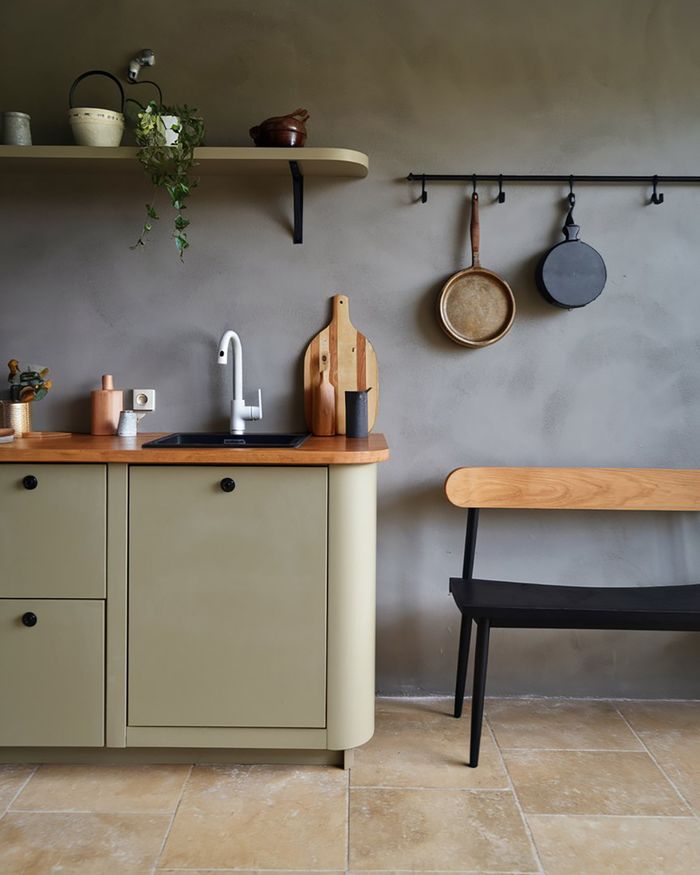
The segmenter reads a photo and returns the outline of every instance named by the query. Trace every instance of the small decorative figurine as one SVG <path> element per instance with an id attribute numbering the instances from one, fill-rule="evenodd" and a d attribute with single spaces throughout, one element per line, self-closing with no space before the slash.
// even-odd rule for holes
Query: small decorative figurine
<path id="1" fill-rule="evenodd" d="M 49 368 L 31 364 L 25 368 L 21 367 L 17 359 L 12 358 L 8 363 L 9 372 L 8 381 L 10 385 L 10 401 L 28 402 L 43 399 L 54 383 L 48 378 Z"/>

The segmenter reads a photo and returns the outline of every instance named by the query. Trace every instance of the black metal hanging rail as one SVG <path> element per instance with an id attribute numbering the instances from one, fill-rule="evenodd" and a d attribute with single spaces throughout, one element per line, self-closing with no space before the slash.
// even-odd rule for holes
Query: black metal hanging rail
<path id="1" fill-rule="evenodd" d="M 419 174 L 410 172 L 407 177 L 407 181 L 420 182 L 422 186 L 420 201 L 425 204 L 427 200 L 426 182 L 459 182 L 472 183 L 475 189 L 479 182 L 493 182 L 499 184 L 498 203 L 505 203 L 504 183 L 567 183 L 572 191 L 574 185 L 581 183 L 586 184 L 641 184 L 654 187 L 651 202 L 657 204 L 663 203 L 664 195 L 657 192 L 657 184 L 700 184 L 700 176 L 658 175 L 599 175 L 525 174 Z"/>

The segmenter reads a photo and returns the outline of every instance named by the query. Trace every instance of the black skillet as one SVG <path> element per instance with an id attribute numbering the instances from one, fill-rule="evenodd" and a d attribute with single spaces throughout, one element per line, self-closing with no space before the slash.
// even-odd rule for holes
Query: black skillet
<path id="1" fill-rule="evenodd" d="M 570 196 L 570 207 L 563 230 L 566 239 L 553 247 L 544 254 L 538 265 L 536 272 L 536 282 L 539 290 L 545 299 L 552 304 L 562 308 L 569 309 L 583 307 L 597 298 L 605 286 L 607 275 L 605 264 L 599 253 L 592 247 L 578 239 L 580 228 L 574 221 L 573 215 L 574 197 Z"/>

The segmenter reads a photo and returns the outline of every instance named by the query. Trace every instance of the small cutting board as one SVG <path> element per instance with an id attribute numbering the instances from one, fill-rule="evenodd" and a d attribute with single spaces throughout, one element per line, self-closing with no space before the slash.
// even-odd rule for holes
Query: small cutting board
<path id="1" fill-rule="evenodd" d="M 304 358 L 304 400 L 306 424 L 311 429 L 313 422 L 313 398 L 321 377 L 322 366 L 320 349 L 327 350 L 330 361 L 330 381 L 336 391 L 336 434 L 345 434 L 345 392 L 372 388 L 368 396 L 368 421 L 369 431 L 373 428 L 378 408 L 379 392 L 378 370 L 376 356 L 371 343 L 350 322 L 348 296 L 337 294 L 332 299 L 332 318 L 330 323 L 312 339 L 306 350 Z"/>

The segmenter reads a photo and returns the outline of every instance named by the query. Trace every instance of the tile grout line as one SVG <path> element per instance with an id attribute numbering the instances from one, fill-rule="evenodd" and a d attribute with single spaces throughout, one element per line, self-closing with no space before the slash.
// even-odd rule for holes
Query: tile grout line
<path id="1" fill-rule="evenodd" d="M 363 790 L 398 790 L 402 791 L 407 790 L 413 791 L 420 790 L 431 790 L 443 792 L 468 793 L 507 793 L 512 789 L 508 786 L 492 787 L 470 787 L 460 786 L 430 785 L 426 784 L 420 785 L 378 784 L 376 785 L 357 785 L 352 789 Z"/>
<path id="2" fill-rule="evenodd" d="M 606 748 L 560 747 L 502 747 L 501 750 L 505 752 L 558 752 L 623 753 L 635 753 L 642 754 L 646 753 L 646 749 L 638 747 L 634 748 Z"/>
<path id="3" fill-rule="evenodd" d="M 700 698 L 667 698 L 631 697 L 585 696 L 542 695 L 489 695 L 485 697 L 486 701 L 499 702 L 497 701 L 512 702 L 518 701 L 527 702 L 537 702 L 538 700 L 553 701 L 576 702 L 580 701 L 589 702 L 636 702 L 645 703 L 650 701 L 661 702 L 700 704 Z M 454 702 L 454 692 L 442 694 L 428 695 L 377 695 L 378 701 L 388 700 L 393 703 L 427 702 L 435 702 L 440 701 L 450 703 Z"/>
<path id="4" fill-rule="evenodd" d="M 422 870 L 392 869 L 388 870 L 382 869 L 354 870 L 359 875 L 400 875 L 440 875 L 529 875 L 521 870 L 490 870 L 486 871 L 470 870 Z M 349 875 L 346 869 L 324 869 L 320 870 L 298 869 L 266 869 L 257 867 L 253 872 L 273 875 L 283 873 L 299 873 L 299 875 L 319 875 L 327 872 L 338 873 L 338 875 Z M 158 873 L 177 873 L 177 875 L 187 875 L 187 873 L 198 872 L 203 870 L 165 868 L 153 870 L 149 875 L 158 875 Z M 250 873 L 251 869 L 229 869 L 211 868 L 204 870 L 208 873 Z"/>
<path id="5" fill-rule="evenodd" d="M 647 753 L 661 773 L 667 780 L 683 803 L 687 806 L 691 816 L 697 818 L 698 814 L 683 794 L 678 788 L 676 784 L 667 773 L 665 769 L 661 766 L 656 757 L 649 748 L 644 741 L 614 702 L 612 703 L 621 718 L 642 745 Z"/>
<path id="6" fill-rule="evenodd" d="M 486 871 L 470 870 L 426 870 L 404 869 L 373 869 L 371 870 L 354 870 L 360 875 L 364 873 L 368 875 L 413 875 L 528 875 L 520 870 L 490 870 Z M 347 875 L 347 870 L 341 869 L 324 869 L 320 870 L 298 869 L 269 869 L 257 867 L 253 872 L 258 873 L 279 873 L 299 873 L 299 875 L 312 875 L 329 872 Z M 154 870 L 155 875 L 159 873 L 176 873 L 184 875 L 187 873 L 203 871 L 198 869 L 167 868 Z M 233 869 L 207 868 L 206 873 L 251 873 L 250 868 L 237 868 Z"/>
<path id="7" fill-rule="evenodd" d="M 29 809 L 17 808 L 13 808 L 11 813 L 46 814 L 81 814 L 127 816 L 136 816 L 145 817 L 156 816 L 160 817 L 167 816 L 171 816 L 172 812 L 168 810 L 155 810 L 137 811 L 133 809 L 127 810 L 113 810 L 109 809 L 103 810 L 93 809 L 51 809 L 35 808 Z"/>
<path id="8" fill-rule="evenodd" d="M 319 870 L 279 868 L 271 869 L 256 867 L 253 871 L 249 868 L 213 868 L 209 867 L 205 870 L 186 868 L 156 868 L 153 873 L 187 873 L 204 871 L 208 872 L 237 873 L 249 873 L 252 871 L 259 873 L 299 873 L 299 875 L 313 875 L 316 873 L 332 872 L 341 875 L 347 871 L 344 869 L 327 868 Z M 445 870 L 445 875 L 482 875 L 482 873 L 462 872 L 451 873 Z M 483 875 L 514 875 L 510 872 L 495 872 L 493 873 L 483 873 Z M 386 870 L 387 875 L 391 872 L 398 871 L 414 872 L 414 870 Z M 370 872 L 381 873 L 385 870 L 368 870 Z M 435 873 L 435 875 L 441 875 L 441 873 Z M 415 875 L 420 875 L 420 873 L 415 873 Z"/>
<path id="9" fill-rule="evenodd" d="M 10 800 L 0 816 L 0 820 L 9 812 L 12 805 L 26 787 L 37 771 L 40 765 L 34 764 L 27 778 L 22 783 Z"/>
<path id="10" fill-rule="evenodd" d="M 484 714 L 484 720 L 490 736 L 495 746 L 497 753 L 506 776 L 511 793 L 522 820 L 534 857 L 540 875 L 545 875 L 545 871 L 528 821 L 518 796 L 501 750 L 487 714 Z"/>
<path id="11" fill-rule="evenodd" d="M 182 801 L 186 788 L 188 784 L 195 765 L 191 763 L 186 777 L 183 782 L 180 794 L 176 805 L 174 809 L 159 851 L 154 863 L 154 872 L 159 868 L 159 864 L 172 829 L 174 821 Z"/>
<path id="12" fill-rule="evenodd" d="M 528 814 L 529 818 L 559 818 L 600 819 L 610 819 L 617 820 L 622 819 L 645 820 L 677 820 L 686 822 L 693 819 L 693 815 L 667 815 L 655 814 L 651 815 L 647 814 L 615 814 L 599 813 L 541 812 Z"/>

